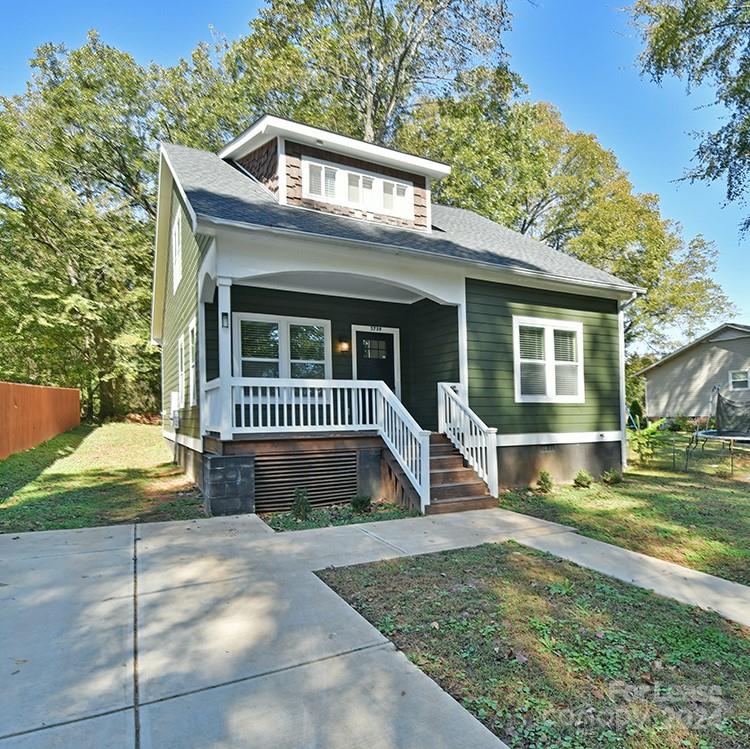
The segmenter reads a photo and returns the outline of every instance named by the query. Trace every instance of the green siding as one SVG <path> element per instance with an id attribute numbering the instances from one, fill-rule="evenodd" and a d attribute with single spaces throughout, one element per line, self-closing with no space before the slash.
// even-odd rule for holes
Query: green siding
<path id="1" fill-rule="evenodd" d="M 351 325 L 394 327 L 400 329 L 402 401 L 423 428 L 436 428 L 437 406 L 436 382 L 441 381 L 458 381 L 458 340 L 456 307 L 442 306 L 425 299 L 412 305 L 283 291 L 236 285 L 231 291 L 232 311 L 325 319 L 331 321 L 333 379 L 350 379 L 352 375 L 352 352 L 341 353 L 336 350 L 339 339 L 351 340 Z M 206 329 L 207 377 L 215 376 L 218 371 L 218 320 L 216 301 L 205 305 Z"/>
<path id="2" fill-rule="evenodd" d="M 188 331 L 191 320 L 195 317 L 197 326 L 197 274 L 202 253 L 196 238 L 192 233 L 189 217 L 181 203 L 177 193 L 173 191 L 170 209 L 170 242 L 172 221 L 178 210 L 182 212 L 181 224 L 182 234 L 182 277 L 177 289 L 173 294 L 173 273 L 171 245 L 168 249 L 168 269 L 166 283 L 164 318 L 164 328 L 162 342 L 162 404 L 166 427 L 170 428 L 170 392 L 178 390 L 178 342 L 180 335 L 185 335 L 185 399 L 186 407 L 180 410 L 180 427 L 178 433 L 194 437 L 200 437 L 199 414 L 198 406 L 189 406 L 189 390 Z M 196 400 L 198 398 L 198 385 L 196 381 Z M 200 343 L 196 339 L 196 348 L 200 348 Z M 198 376 L 198 370 L 196 366 L 196 380 Z M 199 354 L 195 351 L 196 361 Z"/>
<path id="3" fill-rule="evenodd" d="M 500 434 L 587 431 L 611 431 L 620 429 L 619 402 L 619 346 L 616 301 L 466 279 L 469 394 L 470 405 L 488 425 L 497 427 Z M 583 322 L 585 402 L 573 404 L 533 403 L 514 403 L 512 315 L 524 315 Z"/>

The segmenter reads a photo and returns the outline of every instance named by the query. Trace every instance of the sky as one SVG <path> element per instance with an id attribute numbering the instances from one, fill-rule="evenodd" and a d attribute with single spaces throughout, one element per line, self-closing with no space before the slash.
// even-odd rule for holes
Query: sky
<path id="1" fill-rule="evenodd" d="M 739 235 L 739 225 L 745 214 L 741 205 L 725 206 L 723 185 L 692 184 L 678 180 L 691 160 L 695 144 L 692 132 L 715 127 L 721 114 L 711 104 L 710 92 L 701 91 L 688 95 L 682 82 L 671 80 L 660 86 L 640 76 L 636 62 L 642 45 L 621 0 L 512 0 L 513 25 L 505 40 L 511 66 L 528 83 L 530 99 L 550 101 L 560 110 L 568 127 L 596 134 L 603 146 L 614 151 L 638 191 L 660 195 L 663 216 L 681 222 L 688 237 L 700 234 L 717 244 L 720 256 L 716 278 L 739 309 L 736 320 L 750 324 L 750 272 L 748 268 L 750 240 Z M 4 24 L 0 28 L 0 94 L 21 93 L 29 74 L 28 61 L 37 45 L 51 40 L 73 47 L 84 42 L 87 29 L 96 28 L 106 42 L 131 52 L 138 61 L 172 64 L 210 36 L 211 26 L 231 39 L 245 32 L 260 3 L 236 0 L 208 3 L 198 0 L 103 3 L 99 0 L 76 0 L 72 4 L 42 0 L 20 3 L 10 0 L 0 0 Z"/>

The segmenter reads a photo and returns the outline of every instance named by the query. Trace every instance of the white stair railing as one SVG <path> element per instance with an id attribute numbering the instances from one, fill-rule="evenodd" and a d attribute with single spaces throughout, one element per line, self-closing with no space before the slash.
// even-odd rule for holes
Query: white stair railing
<path id="1" fill-rule="evenodd" d="M 438 383 L 438 431 L 444 433 L 478 475 L 487 485 L 491 494 L 497 497 L 499 488 L 498 479 L 497 450 L 497 429 L 489 427 L 471 410 L 469 406 L 455 391 L 455 385 L 448 383 Z"/>
<path id="2" fill-rule="evenodd" d="M 275 378 L 231 378 L 232 434 L 370 430 L 377 431 L 418 493 L 422 512 L 430 502 L 429 440 L 430 432 L 422 429 L 386 384 L 381 381 L 285 379 Z"/>

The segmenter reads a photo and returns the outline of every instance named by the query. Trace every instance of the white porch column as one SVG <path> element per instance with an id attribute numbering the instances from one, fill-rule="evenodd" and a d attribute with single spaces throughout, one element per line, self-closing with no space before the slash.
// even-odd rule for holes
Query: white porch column
<path id="1" fill-rule="evenodd" d="M 231 385 L 232 375 L 231 306 L 231 294 L 232 278 L 220 277 L 217 280 L 218 302 L 218 339 L 219 361 L 221 420 L 220 436 L 222 440 L 232 439 L 232 389 Z"/>

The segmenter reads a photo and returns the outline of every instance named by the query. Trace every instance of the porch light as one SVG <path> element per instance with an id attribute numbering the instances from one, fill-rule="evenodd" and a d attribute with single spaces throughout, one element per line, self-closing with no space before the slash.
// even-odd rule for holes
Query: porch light
<path id="1" fill-rule="evenodd" d="M 343 337 L 340 337 L 338 341 L 338 351 L 341 353 L 348 353 L 350 350 L 350 341 Z"/>
<path id="2" fill-rule="evenodd" d="M 222 312 L 221 315 L 221 320 L 222 328 L 229 328 L 229 313 L 227 312 Z"/>

